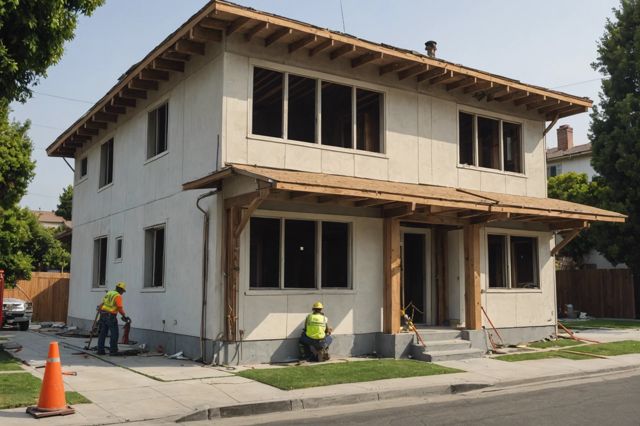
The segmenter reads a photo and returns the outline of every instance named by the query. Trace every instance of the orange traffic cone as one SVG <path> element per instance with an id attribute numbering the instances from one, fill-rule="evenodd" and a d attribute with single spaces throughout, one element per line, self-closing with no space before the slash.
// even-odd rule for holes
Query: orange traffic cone
<path id="1" fill-rule="evenodd" d="M 48 357 L 46 363 L 44 377 L 39 398 L 38 405 L 27 408 L 26 412 L 37 418 L 61 415 L 75 414 L 75 410 L 66 404 L 65 394 L 63 382 L 58 342 L 51 342 L 49 348 Z"/>

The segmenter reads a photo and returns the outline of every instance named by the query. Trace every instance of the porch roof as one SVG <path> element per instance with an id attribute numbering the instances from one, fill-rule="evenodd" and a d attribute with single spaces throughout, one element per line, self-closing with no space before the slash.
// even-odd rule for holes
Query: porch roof
<path id="1" fill-rule="evenodd" d="M 499 220 L 516 220 L 548 223 L 552 230 L 586 227 L 586 222 L 598 221 L 605 222 L 625 222 L 626 215 L 589 206 L 555 199 L 515 195 L 432 185 L 394 182 L 347 176 L 269 168 L 240 164 L 230 164 L 218 171 L 182 185 L 184 190 L 211 188 L 220 186 L 224 179 L 237 175 L 253 178 L 259 182 L 259 188 L 274 193 L 289 193 L 289 199 L 314 198 L 321 202 L 347 203 L 355 207 L 381 208 L 383 217 L 401 217 L 405 220 L 417 220 L 435 223 L 458 225 L 481 223 Z"/>

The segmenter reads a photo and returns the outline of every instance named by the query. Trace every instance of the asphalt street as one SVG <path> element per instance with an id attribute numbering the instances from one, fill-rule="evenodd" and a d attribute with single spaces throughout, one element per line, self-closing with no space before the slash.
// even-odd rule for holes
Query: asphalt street
<path id="1" fill-rule="evenodd" d="M 455 425 L 582 425 L 614 425 L 618 426 L 633 425 L 640 425 L 640 375 L 621 379 L 588 383 L 565 387 L 546 388 L 531 392 L 507 394 L 478 398 L 465 398 L 443 403 L 427 403 L 408 406 L 394 407 L 357 412 L 332 415 L 330 408 L 312 414 L 307 418 L 298 418 L 290 421 L 284 417 L 274 422 L 259 424 L 286 425 Z"/>

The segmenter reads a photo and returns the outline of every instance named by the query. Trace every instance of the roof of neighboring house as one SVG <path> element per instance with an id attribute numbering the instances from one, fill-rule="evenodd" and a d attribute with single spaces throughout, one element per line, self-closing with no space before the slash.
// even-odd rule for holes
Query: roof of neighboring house
<path id="1" fill-rule="evenodd" d="M 63 225 L 68 228 L 72 228 L 72 221 L 65 220 L 63 217 L 57 215 L 53 212 L 49 211 L 36 210 L 32 210 L 32 213 L 36 215 L 40 223 L 51 223 L 56 224 Z"/>
<path id="2" fill-rule="evenodd" d="M 511 102 L 513 106 L 528 111 L 537 111 L 542 119 L 550 120 L 584 112 L 592 105 L 591 99 L 520 82 L 520 81 L 456 64 L 439 58 L 429 57 L 421 53 L 384 44 L 367 41 L 348 34 L 321 28 L 298 21 L 219 0 L 212 0 L 157 46 L 139 62 L 130 67 L 101 99 L 54 141 L 46 150 L 49 156 L 73 157 L 76 150 L 100 135 L 130 108 L 135 108 L 137 99 L 147 99 L 147 91 L 158 90 L 160 82 L 170 81 L 171 74 L 184 72 L 186 63 L 193 55 L 204 55 L 207 42 L 218 42 L 234 34 L 243 35 L 245 40 L 264 39 L 264 49 L 284 44 L 290 54 L 306 54 L 308 58 L 318 57 L 321 53 L 331 60 L 348 60 L 352 68 L 377 66 L 379 76 L 396 74 L 399 80 L 412 79 L 417 83 L 433 86 L 442 85 L 449 93 L 456 90 L 489 102 Z"/>
<path id="3" fill-rule="evenodd" d="M 553 148 L 547 149 L 546 153 L 547 161 L 552 161 L 572 157 L 590 155 L 592 150 L 591 143 L 586 143 L 588 144 L 577 145 L 567 150 L 560 150 L 557 148 Z"/>

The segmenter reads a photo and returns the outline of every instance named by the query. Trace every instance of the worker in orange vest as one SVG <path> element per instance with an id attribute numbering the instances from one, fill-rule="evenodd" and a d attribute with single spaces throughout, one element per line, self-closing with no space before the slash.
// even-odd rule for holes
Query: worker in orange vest
<path id="1" fill-rule="evenodd" d="M 122 294 L 126 292 L 126 283 L 122 282 L 118 282 L 113 290 L 107 292 L 98 308 L 100 313 L 99 324 L 99 332 L 97 348 L 98 348 L 97 355 L 105 355 L 105 341 L 108 333 L 110 336 L 110 355 L 118 355 L 118 345 L 119 331 L 118 327 L 117 314 L 120 313 L 123 321 L 130 322 L 129 318 L 124 312 L 122 300 Z"/>

